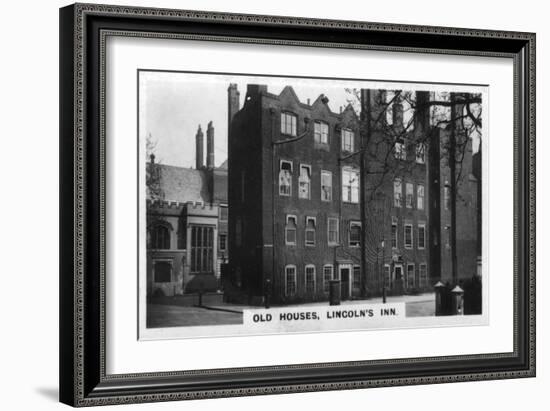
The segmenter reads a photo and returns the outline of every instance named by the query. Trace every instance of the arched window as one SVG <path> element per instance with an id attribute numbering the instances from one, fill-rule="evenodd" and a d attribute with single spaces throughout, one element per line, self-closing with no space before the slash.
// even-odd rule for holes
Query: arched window
<path id="1" fill-rule="evenodd" d="M 158 224 L 153 228 L 151 238 L 151 249 L 171 249 L 170 240 L 170 229 L 164 225 Z"/>

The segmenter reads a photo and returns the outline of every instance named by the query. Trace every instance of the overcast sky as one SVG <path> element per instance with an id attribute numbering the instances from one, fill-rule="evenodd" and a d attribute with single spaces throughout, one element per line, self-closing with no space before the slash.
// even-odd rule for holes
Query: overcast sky
<path id="1" fill-rule="evenodd" d="M 240 92 L 240 102 L 241 108 L 245 97 L 247 84 L 266 84 L 270 93 L 279 94 L 286 85 L 291 85 L 302 103 L 306 103 L 309 98 L 312 104 L 320 94 L 325 94 L 329 99 L 329 106 L 333 112 L 339 112 L 340 108 L 346 106 L 350 97 L 345 88 L 359 87 L 358 82 L 334 80 L 285 78 L 281 77 L 262 77 L 165 72 L 141 72 L 139 84 L 140 101 L 139 126 L 140 139 L 143 143 L 148 134 L 156 144 L 155 153 L 158 162 L 174 166 L 195 167 L 195 136 L 200 123 L 204 136 L 204 151 L 206 155 L 206 130 L 208 122 L 212 120 L 215 131 L 215 165 L 218 166 L 227 159 L 227 89 L 230 83 L 236 83 Z"/>

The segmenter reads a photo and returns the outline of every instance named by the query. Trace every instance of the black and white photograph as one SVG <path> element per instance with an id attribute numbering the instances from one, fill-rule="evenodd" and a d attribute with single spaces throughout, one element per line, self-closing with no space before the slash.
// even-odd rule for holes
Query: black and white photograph
<path id="1" fill-rule="evenodd" d="M 417 83 L 389 80 L 295 77 L 139 69 L 138 74 L 139 235 L 139 339 L 152 339 L 471 325 L 488 323 L 484 249 L 484 150 L 489 149 L 482 117 L 489 104 L 489 88 L 482 84 Z"/>

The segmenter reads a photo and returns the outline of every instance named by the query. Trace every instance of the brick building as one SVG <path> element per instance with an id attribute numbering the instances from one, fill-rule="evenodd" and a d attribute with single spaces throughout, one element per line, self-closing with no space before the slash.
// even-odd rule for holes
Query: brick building
<path id="1" fill-rule="evenodd" d="M 440 240 L 447 226 L 448 213 L 440 204 L 446 192 L 440 181 L 448 171 L 448 165 L 434 156 L 442 150 L 432 141 L 444 142 L 447 130 L 431 127 L 429 112 L 413 116 L 414 124 L 405 127 L 401 100 L 393 100 L 389 111 L 392 115 L 369 130 L 370 140 L 361 141 L 365 133 L 364 112 L 380 113 L 388 104 L 384 90 L 364 90 L 360 115 L 350 105 L 336 114 L 329 109 L 327 96 L 320 95 L 312 104 L 300 102 L 291 86 L 285 87 L 279 95 L 269 93 L 265 85 L 248 84 L 244 107 L 239 106 L 238 89 L 232 84 L 228 90 L 229 133 L 229 245 L 232 258 L 226 291 L 227 299 L 259 303 L 268 290 L 275 303 L 294 303 L 328 299 L 329 280 L 340 280 L 342 299 L 381 295 L 383 287 L 396 294 L 430 290 L 435 279 L 448 278 L 448 260 Z M 477 254 L 476 243 L 476 207 L 473 202 L 478 192 L 475 180 L 468 171 L 466 179 L 458 184 L 461 194 L 471 200 L 457 207 L 457 252 L 465 264 L 475 264 Z M 471 277 L 469 266 L 461 266 L 458 271 Z M 463 166 L 471 170 L 471 149 Z M 430 98 L 428 93 L 420 94 L 418 98 Z"/>
<path id="2" fill-rule="evenodd" d="M 214 127 L 210 121 L 207 130 L 207 141 L 206 166 L 204 162 L 204 134 L 199 126 L 196 136 L 196 168 L 178 167 L 156 163 L 153 155 L 147 165 L 147 295 L 172 295 L 202 291 L 214 291 L 220 289 L 221 264 L 228 262 L 227 231 L 228 210 L 227 205 L 227 160 L 219 167 L 214 167 Z"/>

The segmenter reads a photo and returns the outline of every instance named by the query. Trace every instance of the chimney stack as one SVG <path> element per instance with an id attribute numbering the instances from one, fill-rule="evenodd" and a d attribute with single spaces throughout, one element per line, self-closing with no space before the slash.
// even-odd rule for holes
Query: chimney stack
<path id="1" fill-rule="evenodd" d="M 198 129 L 196 135 L 196 169 L 200 169 L 204 167 L 204 136 L 199 123 Z"/>
<path id="2" fill-rule="evenodd" d="M 237 84 L 231 83 L 228 88 L 228 136 L 229 136 L 231 125 L 232 120 L 234 116 L 240 109 L 240 93 L 237 88 Z"/>
<path id="3" fill-rule="evenodd" d="M 207 129 L 207 168 L 211 169 L 214 168 L 214 129 L 212 121 L 211 120 L 208 124 Z"/>

